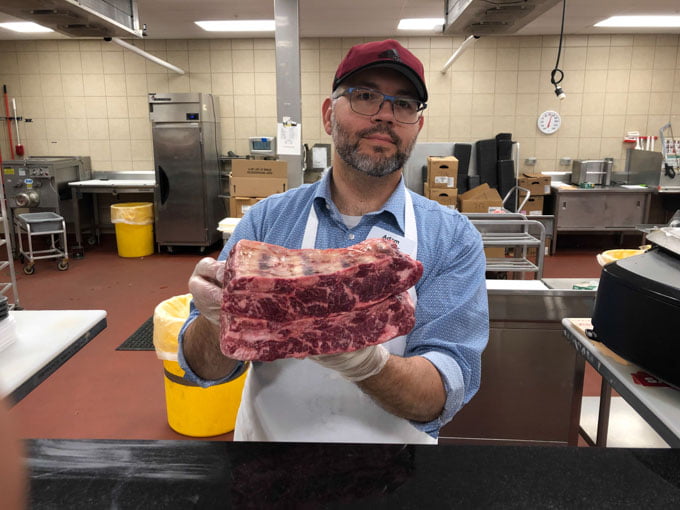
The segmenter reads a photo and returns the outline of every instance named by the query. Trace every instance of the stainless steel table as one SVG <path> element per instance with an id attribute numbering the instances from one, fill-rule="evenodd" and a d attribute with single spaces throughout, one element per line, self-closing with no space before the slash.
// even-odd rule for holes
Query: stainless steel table
<path id="1" fill-rule="evenodd" d="M 91 239 L 93 244 L 99 240 L 100 232 L 100 226 L 98 206 L 96 195 L 102 193 L 116 195 L 126 193 L 153 193 L 156 186 L 155 179 L 118 179 L 114 178 L 104 179 L 99 179 L 70 182 L 72 197 L 73 211 L 75 227 L 76 242 L 72 249 L 73 258 L 81 258 L 85 255 L 82 243 L 82 236 L 80 214 L 79 199 L 84 193 L 92 194 L 93 220 L 93 225 L 94 235 Z"/>
<path id="2" fill-rule="evenodd" d="M 610 404 L 612 388 L 617 391 L 632 408 L 673 448 L 680 448 L 680 391 L 667 385 L 654 382 L 653 378 L 649 378 L 639 366 L 622 359 L 601 343 L 589 339 L 585 334 L 585 330 L 592 328 L 589 319 L 564 318 L 562 322 L 565 335 L 584 359 L 594 367 L 602 376 L 602 382 L 597 437 L 593 443 L 597 446 L 606 446 Z M 582 429 L 581 433 L 587 441 L 593 442 Z"/>

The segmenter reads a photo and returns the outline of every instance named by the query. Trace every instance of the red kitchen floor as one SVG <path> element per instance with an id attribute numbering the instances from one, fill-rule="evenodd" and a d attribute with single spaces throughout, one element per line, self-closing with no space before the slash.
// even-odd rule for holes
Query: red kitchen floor
<path id="1" fill-rule="evenodd" d="M 115 351 L 117 347 L 147 319 L 153 314 L 154 307 L 163 300 L 187 292 L 187 280 L 196 262 L 204 255 L 217 256 L 217 250 L 202 255 L 196 252 L 155 254 L 149 257 L 129 259 L 117 257 L 114 236 L 104 236 L 103 244 L 86 250 L 84 259 L 71 259 L 68 271 L 57 271 L 56 261 L 37 261 L 35 275 L 25 276 L 17 262 L 17 279 L 21 305 L 27 309 L 103 309 L 107 311 L 107 328 L 11 410 L 24 438 L 187 439 L 168 428 L 166 417 L 162 364 L 152 351 Z M 557 255 L 545 258 L 544 277 L 598 278 L 600 271 L 594 255 L 601 250 L 559 249 Z M 600 377 L 589 367 L 586 374 L 584 396 L 599 395 Z M 231 439 L 230 433 L 214 439 Z"/>

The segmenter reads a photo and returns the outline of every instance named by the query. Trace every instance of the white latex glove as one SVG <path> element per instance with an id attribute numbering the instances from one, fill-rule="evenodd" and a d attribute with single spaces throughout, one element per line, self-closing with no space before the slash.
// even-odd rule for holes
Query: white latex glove
<path id="1" fill-rule="evenodd" d="M 314 361 L 325 367 L 336 371 L 349 381 L 356 382 L 360 381 L 377 374 L 383 369 L 389 358 L 390 354 L 388 350 L 382 345 L 378 344 L 361 349 L 353 352 L 325 355 L 310 356 L 309 359 Z"/>
<path id="2" fill-rule="evenodd" d="M 225 265 L 225 261 L 218 261 L 209 257 L 201 259 L 197 264 L 188 282 L 189 291 L 192 295 L 195 306 L 205 318 L 214 324 L 219 325 L 223 290 L 222 291 Z"/>

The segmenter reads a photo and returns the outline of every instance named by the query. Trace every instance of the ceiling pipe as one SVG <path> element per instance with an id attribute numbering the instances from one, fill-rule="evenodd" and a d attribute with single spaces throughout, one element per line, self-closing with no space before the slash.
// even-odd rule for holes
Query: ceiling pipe
<path id="1" fill-rule="evenodd" d="M 104 38 L 104 40 L 108 42 L 113 42 L 155 63 L 171 70 L 180 75 L 184 75 L 185 71 L 180 68 L 161 59 L 121 39 L 117 37 Z"/>
<path id="2" fill-rule="evenodd" d="M 461 45 L 447 61 L 441 70 L 441 74 L 445 74 L 447 70 L 454 62 L 467 48 L 473 42 L 481 36 L 470 35 L 465 39 Z"/>

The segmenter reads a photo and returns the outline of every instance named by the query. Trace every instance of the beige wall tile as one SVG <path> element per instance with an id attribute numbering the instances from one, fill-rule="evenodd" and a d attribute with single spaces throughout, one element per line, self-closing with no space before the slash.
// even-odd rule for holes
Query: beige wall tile
<path id="1" fill-rule="evenodd" d="M 148 91 L 147 87 L 146 74 L 125 74 L 125 86 L 127 95 L 132 96 L 138 96 L 142 95 L 146 96 Z"/>
<path id="2" fill-rule="evenodd" d="M 496 50 L 484 48 L 477 44 L 473 49 L 474 60 L 473 67 L 474 71 L 491 71 L 496 69 L 497 57 Z M 470 52 L 469 49 L 466 53 Z"/>
<path id="3" fill-rule="evenodd" d="M 494 90 L 496 79 L 496 73 L 493 71 L 475 71 L 473 74 L 473 91 L 476 93 L 485 94 L 494 92 Z"/>
<path id="4" fill-rule="evenodd" d="M 39 66 L 39 70 L 41 74 L 56 74 L 61 72 L 60 65 L 58 53 L 44 52 L 38 52 Z"/>
<path id="5" fill-rule="evenodd" d="M 474 73 L 470 71 L 448 71 L 451 72 L 451 89 L 452 93 L 472 93 L 473 91 Z"/>
<path id="6" fill-rule="evenodd" d="M 80 54 L 81 53 L 74 51 L 70 52 L 59 52 L 59 61 L 62 74 L 82 74 L 82 68 Z"/>
<path id="7" fill-rule="evenodd" d="M 52 74 L 48 75 L 41 75 L 41 89 L 43 97 L 63 97 L 63 89 L 60 74 Z"/>
<path id="8" fill-rule="evenodd" d="M 643 115 L 649 112 L 650 97 L 650 92 L 631 92 L 628 96 L 628 100 L 627 104 L 626 113 L 629 115 Z"/>
<path id="9" fill-rule="evenodd" d="M 586 68 L 587 47 L 569 47 L 563 49 L 563 52 L 562 56 L 563 60 L 561 63 L 560 68 L 566 71 L 577 70 L 582 70 Z"/>
<path id="10" fill-rule="evenodd" d="M 469 116 L 472 112 L 472 94 L 454 94 L 450 97 L 449 104 L 449 112 L 451 116 Z M 428 108 L 425 112 L 425 115 L 429 117 L 432 109 L 429 105 Z"/>
<path id="11" fill-rule="evenodd" d="M 494 98 L 493 94 L 474 94 L 472 101 L 472 116 L 481 116 L 492 115 L 494 112 Z"/>
<path id="12" fill-rule="evenodd" d="M 168 78 L 167 74 L 147 74 L 147 89 L 149 93 L 169 93 Z"/>
<path id="13" fill-rule="evenodd" d="M 108 122 L 106 119 L 100 118 L 96 119 L 92 118 L 87 119 L 88 129 L 88 136 L 90 140 L 98 141 L 109 140 Z"/>
<path id="14" fill-rule="evenodd" d="M 179 75 L 175 73 L 169 73 L 167 76 L 167 83 L 168 91 L 177 92 L 183 92 L 185 93 L 192 92 L 190 75 Z"/>
<path id="15" fill-rule="evenodd" d="M 128 110 L 130 118 L 143 118 L 148 119 L 148 101 L 147 97 L 128 97 L 127 102 Z"/>
<path id="16" fill-rule="evenodd" d="M 654 46 L 641 46 L 636 44 L 633 48 L 633 52 L 632 56 L 631 67 L 633 69 L 649 69 L 653 68 L 654 56 Z"/>
<path id="17" fill-rule="evenodd" d="M 603 115 L 604 113 L 604 105 L 605 93 L 589 93 L 583 95 L 583 102 L 581 112 L 584 116 Z"/>
<path id="18" fill-rule="evenodd" d="M 212 73 L 212 82 L 211 87 L 214 94 L 219 95 L 233 95 L 234 91 L 233 82 L 233 77 L 231 73 Z"/>
<path id="19" fill-rule="evenodd" d="M 86 74 L 103 74 L 103 59 L 101 51 L 84 51 L 80 53 L 81 60 L 81 64 L 82 72 Z"/>
<path id="20" fill-rule="evenodd" d="M 237 119 L 240 117 L 255 117 L 255 95 L 248 96 L 244 95 L 240 95 L 238 100 L 234 102 L 234 112 Z M 252 134 L 247 136 L 253 136 Z"/>
<path id="21" fill-rule="evenodd" d="M 102 62 L 103 70 L 105 74 L 121 74 L 125 73 L 125 70 L 123 54 L 122 52 L 103 52 L 102 55 Z"/>
<path id="22" fill-rule="evenodd" d="M 97 97 L 106 95 L 105 83 L 103 74 L 84 74 L 83 78 L 84 96 L 90 96 Z"/>
<path id="23" fill-rule="evenodd" d="M 253 94 L 255 87 L 255 77 L 254 73 L 241 73 L 237 72 L 233 74 L 234 90 L 234 94 L 239 96 Z"/>
<path id="24" fill-rule="evenodd" d="M 219 73 L 232 72 L 233 68 L 232 63 L 232 58 L 231 51 L 223 50 L 210 50 L 210 68 L 212 73 Z"/>
<path id="25" fill-rule="evenodd" d="M 126 116 L 125 118 L 111 118 L 108 120 L 109 138 L 112 140 L 125 140 L 129 141 L 131 137 L 130 130 L 130 125 L 129 120 Z"/>
<path id="26" fill-rule="evenodd" d="M 131 146 L 131 142 L 128 140 L 111 140 L 110 144 L 110 148 L 113 161 L 124 161 L 128 166 L 128 170 L 131 166 L 132 158 Z M 124 166 L 121 170 L 125 170 Z"/>
<path id="27" fill-rule="evenodd" d="M 87 119 L 66 119 L 66 133 L 69 139 L 74 140 L 89 140 L 90 134 L 87 125 Z"/>
<path id="28" fill-rule="evenodd" d="M 625 136 L 625 115 L 608 115 L 603 117 L 602 132 L 602 137 L 618 137 L 619 143 L 621 143 L 621 138 Z"/>
<path id="29" fill-rule="evenodd" d="M 255 87 L 255 95 L 276 95 L 276 73 L 255 73 L 254 77 Z"/>
<path id="30" fill-rule="evenodd" d="M 606 89 L 607 92 L 624 92 L 629 90 L 631 79 L 631 71 L 622 69 L 615 70 L 609 70 L 607 74 Z M 640 71 L 633 71 L 633 73 L 637 73 Z"/>
<path id="31" fill-rule="evenodd" d="M 517 104 L 517 94 L 495 94 L 493 113 L 498 116 L 514 116 L 516 110 Z"/>
<path id="32" fill-rule="evenodd" d="M 672 99 L 672 93 L 668 92 L 652 92 L 650 95 L 650 100 L 648 114 L 653 115 L 667 114 L 671 112 Z"/>
<path id="33" fill-rule="evenodd" d="M 191 73 L 189 76 L 190 92 L 212 93 L 212 88 L 211 75 L 207 73 Z"/>
<path id="34" fill-rule="evenodd" d="M 63 98 L 59 97 L 45 99 L 43 103 L 44 111 L 44 117 L 47 119 L 65 119 L 65 107 Z"/>
<path id="35" fill-rule="evenodd" d="M 580 138 L 597 138 L 601 137 L 603 122 L 603 117 L 594 115 L 584 115 L 581 119 L 581 125 Z"/>
<path id="36" fill-rule="evenodd" d="M 277 107 L 276 104 L 276 97 L 272 96 L 267 96 L 264 95 L 260 96 L 255 96 L 255 116 L 259 118 L 262 117 L 272 117 L 276 118 Z M 320 111 L 320 107 L 316 104 L 312 103 L 312 107 L 318 111 Z M 303 111 L 305 106 L 303 105 Z M 303 113 L 304 116 L 304 110 Z"/>
<path id="37" fill-rule="evenodd" d="M 276 68 L 275 51 L 272 49 L 264 49 L 258 50 L 257 48 L 254 52 L 254 68 L 255 72 L 261 72 L 274 73 L 276 72 Z"/>
<path id="38" fill-rule="evenodd" d="M 85 98 L 83 97 L 74 97 L 70 98 L 68 97 L 64 99 L 65 113 L 65 117 L 68 119 L 81 119 L 86 117 Z"/>
<path id="39" fill-rule="evenodd" d="M 106 95 L 110 97 L 113 96 L 127 96 L 126 85 L 126 80 L 124 74 L 105 74 L 104 77 Z"/>
<path id="40" fill-rule="evenodd" d="M 62 75 L 62 89 L 65 97 L 84 96 L 84 86 L 83 82 L 82 75 L 78 74 L 72 75 Z"/>
<path id="41" fill-rule="evenodd" d="M 604 92 L 606 89 L 606 84 L 607 70 L 588 70 L 585 74 L 584 88 L 584 92 Z"/>
<path id="42" fill-rule="evenodd" d="M 144 73 L 146 68 L 145 67 L 145 58 L 130 51 L 126 51 L 123 53 L 123 57 L 125 72 L 127 74 Z"/>
<path id="43" fill-rule="evenodd" d="M 541 47 L 520 47 L 518 58 L 518 68 L 520 71 L 533 70 L 537 70 L 541 68 Z"/>
<path id="44" fill-rule="evenodd" d="M 151 122 L 147 119 L 137 118 L 133 118 L 129 120 L 130 135 L 129 138 L 136 141 L 149 140 L 151 139 Z"/>
<path id="45" fill-rule="evenodd" d="M 233 68 L 235 72 L 240 73 L 245 73 L 254 72 L 254 50 L 232 50 L 232 58 Z"/>
<path id="46" fill-rule="evenodd" d="M 190 64 L 190 53 L 187 51 L 178 50 L 176 51 L 167 51 L 166 56 L 166 61 L 173 65 L 178 67 L 186 73 L 192 72 L 192 68 Z M 160 72 L 161 71 L 161 67 L 155 64 L 155 68 Z M 141 72 L 146 72 L 146 68 L 147 64 L 144 61 L 144 71 Z M 198 63 L 193 66 L 198 68 Z M 193 71 L 194 73 L 199 71 Z"/>
<path id="47" fill-rule="evenodd" d="M 470 137 L 475 140 L 488 138 L 495 135 L 493 128 L 493 115 L 472 115 L 470 119 Z"/>

